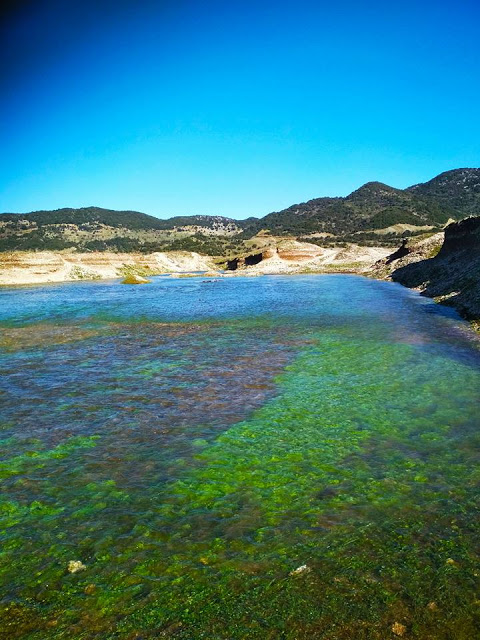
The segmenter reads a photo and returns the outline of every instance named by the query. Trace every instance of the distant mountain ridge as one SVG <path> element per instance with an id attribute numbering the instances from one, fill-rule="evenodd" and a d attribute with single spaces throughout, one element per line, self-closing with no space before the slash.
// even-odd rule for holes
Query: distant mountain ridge
<path id="1" fill-rule="evenodd" d="M 315 234 L 332 237 L 333 241 L 385 241 L 386 234 L 394 237 L 401 233 L 412 233 L 426 228 L 439 229 L 450 219 L 459 220 L 470 215 L 480 215 L 480 168 L 462 168 L 445 172 L 426 182 L 401 190 L 379 182 L 369 182 L 345 197 L 325 197 L 313 199 L 264 216 L 240 221 L 222 216 L 177 216 L 166 220 L 136 211 L 116 211 L 97 207 L 65 208 L 52 211 L 38 211 L 24 214 L 8 213 L 0 214 L 0 250 L 66 249 L 133 251 L 162 251 L 170 249 L 186 249 L 214 255 L 221 255 L 239 248 L 243 242 L 259 234 L 313 238 Z"/>
<path id="2" fill-rule="evenodd" d="M 214 255 L 228 243 L 229 239 L 241 232 L 242 228 L 236 220 L 221 216 L 178 216 L 168 219 L 160 219 L 147 214 L 135 211 L 118 211 L 94 207 L 74 208 L 64 208 L 51 211 L 38 211 L 25 214 L 5 213 L 0 215 L 0 251 L 23 250 L 49 250 L 78 249 L 92 251 L 146 252 L 184 249 Z M 215 238 L 222 238 L 222 242 L 218 242 Z"/>
<path id="3" fill-rule="evenodd" d="M 338 235 L 372 231 L 398 224 L 442 226 L 451 218 L 460 219 L 467 216 L 480 214 L 480 169 L 459 169 L 443 173 L 427 183 L 420 184 L 401 190 L 379 182 L 368 182 L 344 198 L 336 198 L 324 197 L 293 205 L 279 212 L 274 212 L 246 227 L 246 234 L 256 232 L 262 229 L 269 229 L 271 233 L 290 234 L 323 232 Z"/>
<path id="4" fill-rule="evenodd" d="M 17 222 L 19 217 L 23 220 L 34 223 L 39 227 L 52 224 L 74 224 L 79 225 L 96 223 L 118 228 L 125 227 L 132 229 L 147 229 L 170 230 L 182 226 L 193 225 L 208 228 L 233 225 L 238 225 L 237 221 L 223 216 L 194 215 L 190 216 L 179 216 L 166 219 L 160 219 L 151 215 L 135 211 L 116 211 L 93 206 L 78 208 L 64 208 L 48 211 L 42 210 L 24 214 L 14 213 L 0 213 L 0 222 Z"/>

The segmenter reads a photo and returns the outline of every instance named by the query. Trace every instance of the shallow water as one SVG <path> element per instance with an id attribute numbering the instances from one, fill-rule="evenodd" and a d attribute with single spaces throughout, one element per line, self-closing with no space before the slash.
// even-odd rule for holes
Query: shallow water
<path id="1" fill-rule="evenodd" d="M 380 639 L 393 636 L 392 624 L 403 624 L 405 638 L 470 639 L 479 636 L 478 564 L 479 352 L 468 326 L 453 312 L 397 285 L 343 275 L 220 279 L 216 282 L 158 277 L 147 287 L 122 287 L 116 282 L 74 283 L 0 290 L 1 526 L 3 544 L 0 558 L 1 606 L 0 638 L 277 638 Z M 80 560 L 87 568 L 74 574 L 66 569 L 70 560 Z M 307 569 L 291 576 L 292 571 L 305 564 Z"/>

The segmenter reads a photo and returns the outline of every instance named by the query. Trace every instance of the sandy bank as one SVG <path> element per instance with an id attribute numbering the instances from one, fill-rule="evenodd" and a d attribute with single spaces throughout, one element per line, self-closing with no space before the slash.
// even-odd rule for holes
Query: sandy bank
<path id="1" fill-rule="evenodd" d="M 170 273 L 178 275 L 191 274 L 195 272 L 211 272 L 217 268 L 212 258 L 192 252 L 181 251 L 145 254 L 132 253 L 94 252 L 87 253 L 60 251 L 33 251 L 0 253 L 0 285 L 34 284 L 80 280 L 109 279 L 123 277 L 130 270 L 137 274 L 146 276 Z M 256 265 L 242 267 L 235 271 L 228 271 L 223 274 L 213 273 L 219 276 L 251 276 L 267 274 L 286 274 L 316 272 L 362 272 L 390 253 L 391 249 L 380 247 L 361 247 L 357 245 L 349 245 L 345 247 L 323 248 L 310 244 L 290 241 L 281 243 L 278 247 L 265 253 L 264 259 Z"/>
<path id="2" fill-rule="evenodd" d="M 0 253 L 0 285 L 16 285 L 96 279 L 110 279 L 124 276 L 126 270 L 131 269 L 140 273 L 152 275 L 172 272 L 177 273 L 193 271 L 208 271 L 214 267 L 211 258 L 192 252 L 181 251 L 146 254 L 102 252 L 91 252 L 87 253 L 38 251 L 39 252 L 16 252 Z"/>
<path id="3" fill-rule="evenodd" d="M 274 250 L 268 249 L 263 253 L 263 259 L 255 265 L 249 266 L 242 265 L 239 269 L 228 273 L 231 275 L 250 275 L 328 272 L 344 272 L 361 273 L 369 268 L 376 262 L 384 258 L 391 253 L 391 248 L 379 247 L 366 247 L 350 244 L 345 247 L 335 247 L 323 248 L 313 244 L 290 241 L 281 243 Z"/>

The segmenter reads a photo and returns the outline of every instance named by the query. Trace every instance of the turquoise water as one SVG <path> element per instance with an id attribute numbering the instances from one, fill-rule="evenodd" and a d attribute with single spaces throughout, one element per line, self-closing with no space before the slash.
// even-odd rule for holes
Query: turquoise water
<path id="1" fill-rule="evenodd" d="M 129 287 L 113 282 L 74 283 L 0 290 L 1 503 L 0 637 L 33 639 L 272 638 L 379 639 L 395 637 L 393 629 L 407 638 L 464 640 L 479 637 L 478 560 L 479 352 L 469 328 L 455 313 L 394 284 L 343 275 L 219 279 L 215 281 L 158 277 L 149 286 Z M 69 562 L 80 561 L 85 569 L 71 573 Z"/>

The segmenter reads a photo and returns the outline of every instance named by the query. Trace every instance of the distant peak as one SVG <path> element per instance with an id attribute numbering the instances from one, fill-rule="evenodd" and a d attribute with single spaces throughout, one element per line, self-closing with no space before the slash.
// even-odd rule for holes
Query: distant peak
<path id="1" fill-rule="evenodd" d="M 376 181 L 372 181 L 366 183 L 350 194 L 346 199 L 353 199 L 370 195 L 374 194 L 389 193 L 394 193 L 400 191 L 384 183 Z"/>

